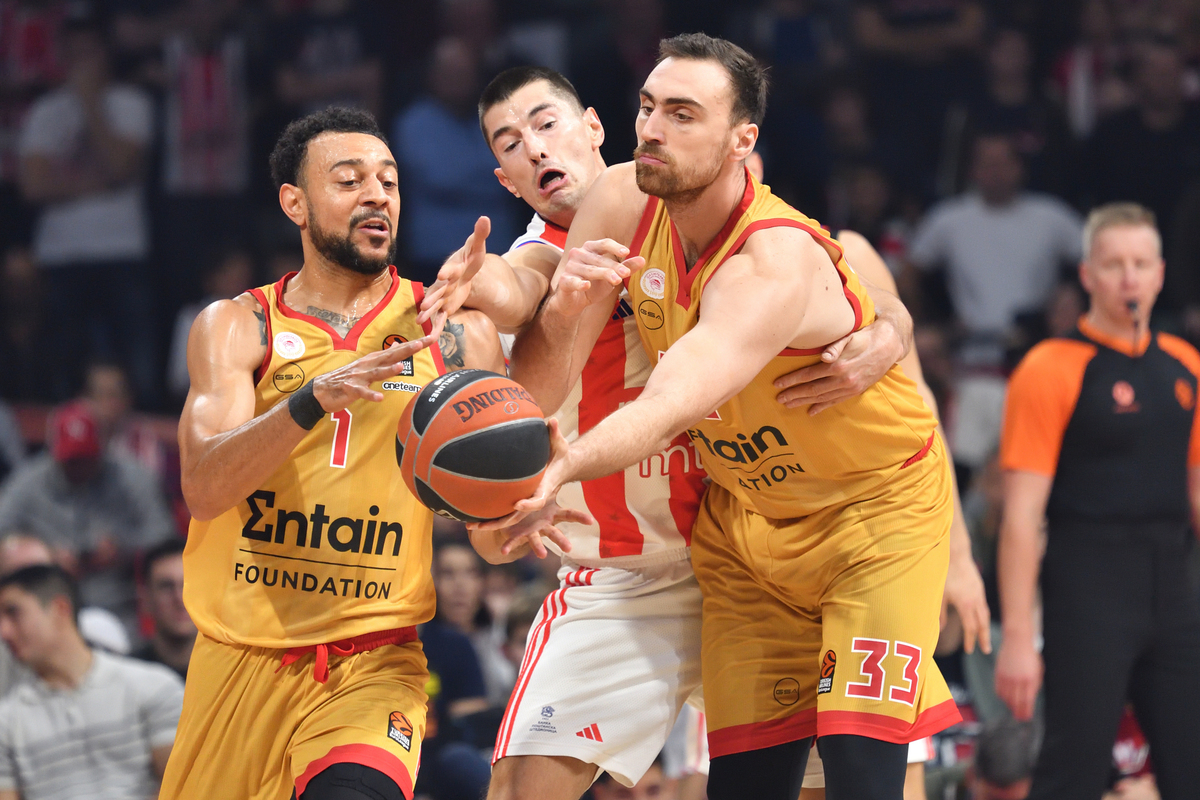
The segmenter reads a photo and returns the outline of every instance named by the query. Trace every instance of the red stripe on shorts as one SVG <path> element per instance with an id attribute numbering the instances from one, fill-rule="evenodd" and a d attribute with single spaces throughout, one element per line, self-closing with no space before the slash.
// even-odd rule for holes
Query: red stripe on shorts
<path id="1" fill-rule="evenodd" d="M 732 726 L 708 733 L 709 754 L 712 758 L 770 747 L 814 736 L 817 730 L 817 713 L 815 707 L 799 711 L 785 718 Z"/>
<path id="2" fill-rule="evenodd" d="M 554 620 L 566 611 L 565 590 L 579 584 L 575 581 L 586 571 L 581 568 L 565 577 L 564 586 L 547 597 L 542 608 L 543 619 L 530 634 L 520 674 L 502 721 L 493 755 L 493 763 L 506 756 L 516 716 L 533 671 L 548 641 L 551 626 Z"/>
<path id="3" fill-rule="evenodd" d="M 295 781 L 295 790 L 297 798 L 303 794 L 309 782 L 322 771 L 335 764 L 342 763 L 351 763 L 360 764 L 374 769 L 390 777 L 400 788 L 406 797 L 412 797 L 415 776 L 409 774 L 407 767 L 393 754 L 382 748 L 373 745 L 361 744 L 349 744 L 332 747 L 325 756 L 309 763 L 305 770 Z"/>
<path id="4" fill-rule="evenodd" d="M 963 720 L 954 701 L 949 699 L 924 711 L 911 723 L 899 718 L 875 713 L 834 710 L 818 713 L 818 726 L 822 736 L 840 734 L 860 735 L 883 741 L 904 744 L 933 735 Z"/>

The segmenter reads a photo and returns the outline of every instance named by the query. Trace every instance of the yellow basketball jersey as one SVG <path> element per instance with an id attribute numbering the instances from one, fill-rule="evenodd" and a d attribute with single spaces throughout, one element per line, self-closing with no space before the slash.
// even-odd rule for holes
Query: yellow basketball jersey
<path id="1" fill-rule="evenodd" d="M 928 452 L 937 423 L 911 380 L 896 366 L 862 395 L 841 402 L 813 418 L 805 408 L 789 409 L 778 402 L 774 379 L 818 361 L 821 350 L 802 351 L 787 349 L 771 361 L 744 390 L 688 431 L 710 477 L 737 497 L 744 506 L 764 516 L 779 519 L 798 517 L 868 496 L 898 470 Z M 629 250 L 645 259 L 645 265 L 630 276 L 628 286 L 643 343 L 652 358 L 658 358 L 698 323 L 705 286 L 716 271 L 757 230 L 784 225 L 806 231 L 827 251 L 843 282 L 844 299 L 855 311 L 855 329 L 874 320 L 874 305 L 844 258 L 840 245 L 815 223 L 779 199 L 747 173 L 747 187 L 742 200 L 716 238 L 689 271 L 679 236 L 660 199 L 650 197 Z"/>
<path id="2" fill-rule="evenodd" d="M 382 383 L 383 402 L 356 400 L 345 409 L 325 416 L 300 442 L 285 463 L 245 500 L 209 522 L 192 521 L 184 555 L 186 607 L 201 632 L 222 642 L 274 648 L 312 645 L 426 622 L 434 613 L 434 591 L 431 578 L 431 513 L 407 491 L 396 462 L 395 435 L 401 413 L 421 387 L 445 371 L 437 347 L 416 353 L 402 365 L 399 376 Z M 267 354 L 256 375 L 256 416 L 263 414 L 314 377 L 333 371 L 398 340 L 413 340 L 426 334 L 415 318 L 424 287 L 399 278 L 392 267 L 390 288 L 384 298 L 343 337 L 322 321 L 288 307 L 282 300 L 291 273 L 275 284 L 251 291 L 266 312 Z"/>

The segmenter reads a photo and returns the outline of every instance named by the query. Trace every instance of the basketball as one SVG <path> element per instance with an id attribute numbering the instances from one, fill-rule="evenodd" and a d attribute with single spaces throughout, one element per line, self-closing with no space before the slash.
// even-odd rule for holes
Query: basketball
<path id="1" fill-rule="evenodd" d="M 550 456 L 549 432 L 540 408 L 523 387 L 504 376 L 477 368 L 448 373 L 433 380 L 408 404 L 397 427 L 396 454 L 404 481 L 412 493 L 427 507 L 442 516 L 464 522 L 477 522 L 499 518 L 511 513 L 514 503 L 534 494 Z"/>

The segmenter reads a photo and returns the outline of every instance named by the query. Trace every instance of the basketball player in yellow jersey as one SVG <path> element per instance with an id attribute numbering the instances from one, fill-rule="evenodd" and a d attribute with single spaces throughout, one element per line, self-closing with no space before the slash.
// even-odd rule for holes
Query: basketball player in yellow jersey
<path id="1" fill-rule="evenodd" d="M 283 211 L 301 230 L 305 259 L 300 272 L 204 310 L 191 331 L 188 356 L 191 389 L 180 423 L 183 491 L 193 517 L 184 556 L 186 605 L 199 630 L 181 720 L 160 796 L 174 800 L 241 798 L 321 800 L 411 800 L 424 731 L 426 667 L 414 627 L 434 614 L 434 592 L 430 577 L 431 515 L 405 488 L 395 460 L 395 430 L 402 411 L 421 386 L 445 371 L 444 353 L 459 365 L 503 369 L 497 336 L 479 316 L 449 320 L 442 348 L 432 346 L 436 332 L 415 321 L 423 287 L 400 278 L 391 265 L 400 206 L 395 162 L 372 116 L 361 111 L 332 108 L 294 122 L 282 134 L 271 159 Z"/>
<path id="2" fill-rule="evenodd" d="M 570 445 L 556 438 L 554 458 L 535 497 L 518 505 L 518 514 L 539 508 L 566 481 L 593 478 L 633 464 L 688 429 L 713 481 L 693 531 L 693 564 L 704 595 L 702 663 L 712 763 L 708 795 L 715 800 L 745 797 L 795 800 L 811 737 L 818 734 L 830 796 L 844 800 L 900 800 L 908 743 L 960 719 L 932 658 L 947 562 L 951 513 L 949 465 L 931 413 L 903 373 L 895 368 L 867 391 L 813 416 L 777 403 L 774 379 L 815 360 L 822 347 L 873 319 L 873 306 L 835 241 L 748 175 L 743 162 L 754 147 L 767 93 L 763 73 L 747 53 L 727 42 L 691 33 L 662 42 L 660 61 L 643 87 L 635 163 L 610 168 L 595 184 L 574 220 L 554 291 L 561 293 L 561 333 L 574 349 L 543 368 L 569 382 L 577 359 L 589 351 L 625 279 L 644 344 L 657 365 L 644 392 Z"/>

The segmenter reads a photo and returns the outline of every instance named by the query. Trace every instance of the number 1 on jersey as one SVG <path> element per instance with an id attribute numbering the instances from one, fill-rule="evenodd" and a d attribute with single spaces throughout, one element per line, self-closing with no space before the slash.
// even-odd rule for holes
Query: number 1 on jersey
<path id="1" fill-rule="evenodd" d="M 331 453 L 330 466 L 336 468 L 346 468 L 349 438 L 352 420 L 352 414 L 347 408 L 330 413 L 335 425 L 335 430 Z"/>

